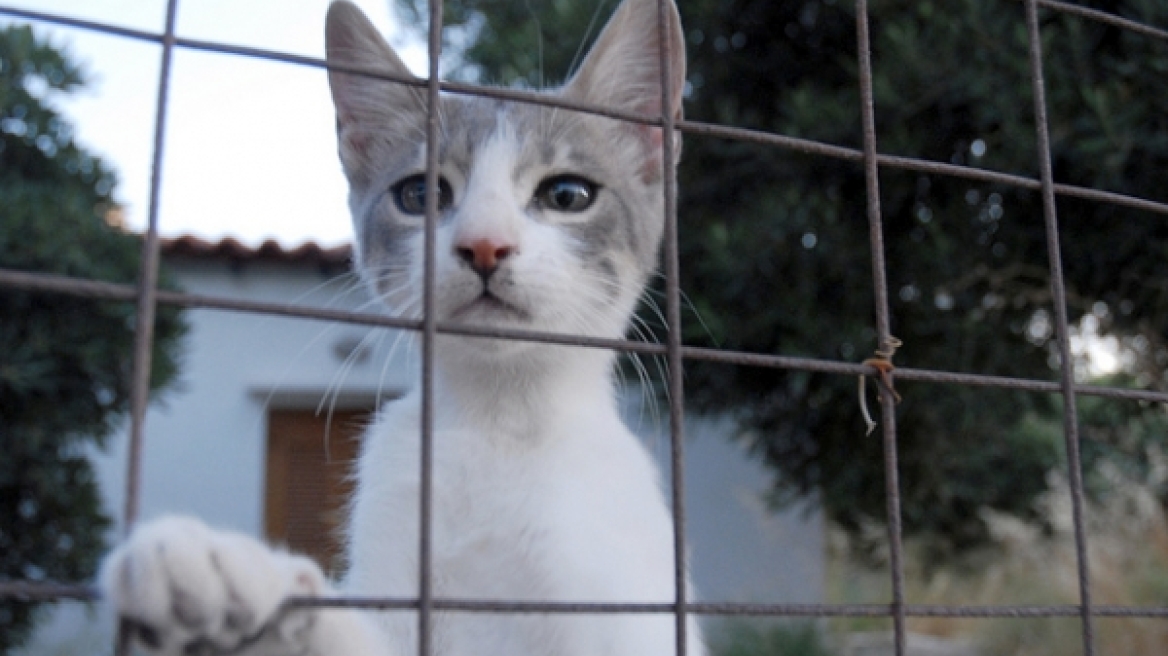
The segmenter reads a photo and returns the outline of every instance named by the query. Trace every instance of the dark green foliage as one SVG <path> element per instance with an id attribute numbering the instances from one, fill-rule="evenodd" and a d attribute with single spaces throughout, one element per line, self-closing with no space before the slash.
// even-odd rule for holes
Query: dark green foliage
<path id="1" fill-rule="evenodd" d="M 711 638 L 711 653 L 715 656 L 830 656 L 835 653 L 826 643 L 824 633 L 811 622 L 751 622 L 739 620 L 720 625 Z"/>
<path id="2" fill-rule="evenodd" d="M 690 345 L 860 362 L 876 349 L 872 269 L 862 169 L 856 164 L 766 147 L 688 135 L 685 140 L 679 184 L 683 287 L 702 321 L 687 318 L 684 339 Z M 1048 256 L 1041 198 L 1036 191 L 883 168 L 879 177 L 893 334 L 905 341 L 895 360 L 901 366 L 1055 380 Z M 870 4 L 878 142 L 881 152 L 1039 177 L 1023 4 L 1007 0 L 876 0 Z M 859 148 L 861 136 L 854 7 L 844 0 L 681 0 L 689 57 L 687 117 Z M 1063 465 L 1061 433 L 1026 429 L 1026 422 L 1058 410 L 1049 394 L 901 382 L 898 429 L 905 532 L 935 538 L 936 554 L 974 546 L 988 539 L 982 507 L 1035 518 L 1034 499 L 1047 488 L 1046 471 Z M 1168 44 L 1077 17 L 1041 10 L 1054 173 L 1058 182 L 1168 200 Z M 776 471 L 776 502 L 816 492 L 830 517 L 849 529 L 883 519 L 886 513 L 881 441 L 865 434 L 854 379 L 787 371 L 689 362 L 686 400 L 693 408 L 734 414 L 751 445 Z M 1140 338 L 1142 385 L 1164 389 L 1168 352 L 1168 220 L 1158 215 L 1063 197 L 1057 203 L 1072 322 L 1092 312 L 1104 332 Z M 533 85 L 568 71 L 587 25 L 593 36 L 616 3 L 447 0 L 446 19 L 477 33 L 460 74 L 506 84 Z M 1088 5 L 1161 27 L 1168 25 L 1168 4 L 1154 0 L 1106 0 Z M 398 0 L 416 18 L 422 3 Z"/>
<path id="3" fill-rule="evenodd" d="M 0 505 L 0 578 L 83 582 L 93 575 L 108 525 L 85 450 L 103 443 L 128 409 L 134 310 L 133 305 L 0 288 Z M 113 208 L 110 196 L 115 180 L 112 172 L 73 142 L 70 127 L 45 101 L 54 94 L 75 90 L 84 81 L 80 70 L 26 27 L 7 27 L 0 30 L 0 267 L 130 284 L 137 278 L 141 239 L 108 225 L 103 217 Z M 158 388 L 174 379 L 183 324 L 176 310 L 159 308 L 152 384 Z M 0 599 L 0 653 L 5 653 L 28 636 L 36 607 Z"/>
<path id="4" fill-rule="evenodd" d="M 1116 487 L 1133 483 L 1146 486 L 1164 505 L 1168 507 L 1168 479 L 1165 475 L 1163 462 L 1168 451 L 1168 413 L 1162 405 L 1142 402 L 1117 402 L 1094 397 L 1086 397 L 1078 400 L 1078 406 L 1083 444 L 1083 457 L 1089 474 L 1086 483 L 1088 493 L 1096 497 L 1103 497 L 1114 492 Z M 1137 387 L 1135 381 L 1127 374 L 1119 374 L 1101 381 L 1111 386 L 1123 388 Z"/>

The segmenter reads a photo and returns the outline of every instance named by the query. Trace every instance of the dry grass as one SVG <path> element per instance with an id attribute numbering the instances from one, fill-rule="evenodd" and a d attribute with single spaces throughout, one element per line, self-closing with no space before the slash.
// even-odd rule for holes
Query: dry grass
<path id="1" fill-rule="evenodd" d="M 1047 533 L 1008 516 L 987 515 L 996 541 L 995 548 L 963 557 L 960 561 L 927 572 L 920 565 L 918 545 L 907 544 L 906 595 L 908 603 L 977 605 L 1076 604 L 1080 598 L 1069 496 L 1062 481 L 1055 481 L 1043 507 L 1053 531 Z M 1094 603 L 1101 604 L 1168 606 L 1168 520 L 1160 503 L 1145 489 L 1115 477 L 1102 501 L 1089 504 L 1087 519 L 1090 569 Z M 972 641 L 983 654 L 1022 656 L 1067 656 L 1082 653 L 1081 627 L 1078 618 L 998 619 L 909 618 L 910 632 Z M 837 602 L 886 603 L 891 596 L 888 569 L 864 567 L 849 559 L 846 539 L 837 534 L 833 536 L 829 572 L 829 597 Z M 1168 654 L 1168 619 L 1095 618 L 1096 651 L 1101 654 Z M 888 627 L 886 621 L 848 620 L 832 624 L 835 633 Z"/>

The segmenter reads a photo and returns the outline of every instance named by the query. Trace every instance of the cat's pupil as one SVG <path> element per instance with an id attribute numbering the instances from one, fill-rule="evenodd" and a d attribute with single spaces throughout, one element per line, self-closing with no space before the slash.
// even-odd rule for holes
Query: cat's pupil
<path id="1" fill-rule="evenodd" d="M 421 215 L 425 214 L 426 182 L 424 174 L 416 174 L 403 179 L 394 185 L 392 189 L 395 201 L 399 209 L 404 213 L 412 215 Z M 438 205 L 439 212 L 449 208 L 453 201 L 453 195 L 450 186 L 444 179 L 440 179 Z"/>
<path id="2" fill-rule="evenodd" d="M 580 212 L 586 210 L 594 202 L 597 190 L 597 185 L 583 178 L 575 176 L 558 176 L 544 180 L 536 191 L 536 200 L 546 208 L 561 212 Z"/>

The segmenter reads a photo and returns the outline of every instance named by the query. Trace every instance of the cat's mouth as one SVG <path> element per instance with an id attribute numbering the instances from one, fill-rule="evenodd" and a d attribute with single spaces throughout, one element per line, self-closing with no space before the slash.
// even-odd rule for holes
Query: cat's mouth
<path id="1" fill-rule="evenodd" d="M 532 316 L 524 309 L 506 301 L 488 290 L 484 290 L 480 295 L 457 309 L 453 314 L 452 319 L 509 319 L 513 321 L 529 322 Z"/>

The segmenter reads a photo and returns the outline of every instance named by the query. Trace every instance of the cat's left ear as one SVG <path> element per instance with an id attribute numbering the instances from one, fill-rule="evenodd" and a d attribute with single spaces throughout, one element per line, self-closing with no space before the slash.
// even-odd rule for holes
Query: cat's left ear
<path id="1" fill-rule="evenodd" d="M 685 44 L 679 16 L 673 0 L 664 0 L 667 17 L 664 36 L 659 29 L 659 0 L 624 0 L 614 13 L 578 70 L 561 92 L 568 98 L 650 116 L 662 116 L 661 51 L 662 35 L 668 44 L 669 70 L 669 97 L 665 99 L 667 110 L 676 121 L 682 118 L 682 97 L 686 75 Z M 661 171 L 662 132 L 660 128 L 638 124 L 625 124 L 642 139 L 648 148 L 647 174 L 656 175 Z M 675 137 L 676 153 L 680 153 L 680 140 Z M 648 167 L 656 169 L 653 174 Z"/>

